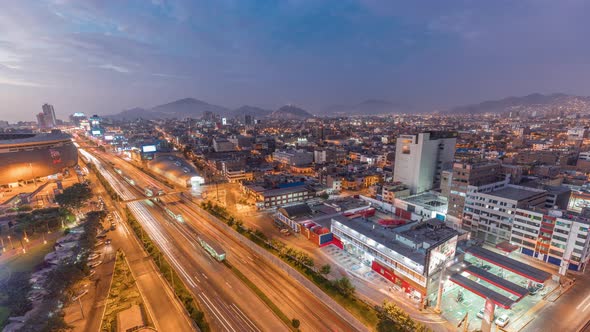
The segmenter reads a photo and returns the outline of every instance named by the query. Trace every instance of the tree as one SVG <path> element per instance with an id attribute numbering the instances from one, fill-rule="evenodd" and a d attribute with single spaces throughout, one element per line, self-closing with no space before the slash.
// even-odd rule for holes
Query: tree
<path id="1" fill-rule="evenodd" d="M 331 265 L 329 264 L 325 264 L 320 267 L 320 273 L 324 275 L 326 275 L 330 273 L 331 271 Z"/>
<path id="2" fill-rule="evenodd" d="M 55 196 L 55 200 L 60 206 L 68 209 L 72 209 L 77 210 L 81 207 L 83 203 L 90 199 L 92 196 L 92 192 L 90 188 L 87 184 L 83 183 L 77 183 L 63 190 L 63 192 Z"/>
<path id="3" fill-rule="evenodd" d="M 300 327 L 300 321 L 297 319 L 293 318 L 291 324 L 292 322 L 292 326 L 297 329 L 298 328 Z"/>
<path id="4" fill-rule="evenodd" d="M 355 291 L 355 288 L 347 277 L 343 277 L 339 279 L 338 279 L 333 283 L 336 288 L 343 296 L 348 297 L 353 295 Z"/>

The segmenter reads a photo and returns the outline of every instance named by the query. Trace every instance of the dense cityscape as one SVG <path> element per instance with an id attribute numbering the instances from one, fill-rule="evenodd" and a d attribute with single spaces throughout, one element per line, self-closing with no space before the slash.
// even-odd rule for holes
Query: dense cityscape
<path id="1" fill-rule="evenodd" d="M 57 120 L 53 105 L 44 104 L 36 122 L 4 123 L 2 131 L 2 258 L 7 263 L 38 254 L 38 266 L 26 273 L 28 285 L 14 279 L 23 302 L 2 301 L 12 312 L 4 331 L 41 330 L 44 323 L 58 329 L 63 325 L 81 331 L 151 327 L 161 331 L 199 330 L 228 331 L 321 330 L 436 331 L 504 329 L 510 331 L 536 331 L 548 326 L 570 330 L 587 325 L 589 279 L 584 272 L 590 256 L 589 228 L 590 116 L 585 102 L 508 108 L 504 113 L 348 116 L 316 117 L 292 104 L 264 114 L 259 110 L 221 114 L 201 110 L 198 101 L 183 100 L 165 105 L 169 110 L 189 104 L 197 115 L 180 119 L 126 119 L 124 113 L 108 116 L 73 114 L 66 120 Z M 66 274 L 68 283 L 56 285 L 56 276 Z"/>
<path id="2" fill-rule="evenodd" d="M 94 0 L 5 0 L 0 11 L 0 331 L 5 332 L 190 332 L 363 331 L 386 332 L 590 332 L 590 143 L 589 44 L 587 40 L 589 3 L 581 1 L 503 1 L 287 0 L 158 0 L 146 1 Z"/>

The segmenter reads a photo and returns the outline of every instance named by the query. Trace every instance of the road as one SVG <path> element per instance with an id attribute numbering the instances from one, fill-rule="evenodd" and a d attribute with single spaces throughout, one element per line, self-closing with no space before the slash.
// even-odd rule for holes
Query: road
<path id="1" fill-rule="evenodd" d="M 288 330 L 283 322 L 278 319 L 271 310 L 224 265 L 215 261 L 198 246 L 187 230 L 178 227 L 177 222 L 172 222 L 161 208 L 147 200 L 130 202 L 127 206 L 178 273 L 205 311 L 213 331 L 277 331 Z M 104 163 L 97 159 L 103 169 L 103 174 L 124 200 L 131 200 L 144 194 L 106 168 Z M 105 154 L 96 154 L 111 162 L 124 171 L 125 175 L 133 179 L 139 187 L 149 184 L 163 188 L 142 172 L 119 159 Z"/>
<path id="2" fill-rule="evenodd" d="M 583 328 L 590 319 L 590 275 L 576 274 L 576 282 L 568 291 L 563 294 L 554 302 L 548 302 L 539 310 L 529 314 L 534 318 L 522 331 L 530 332 L 553 331 L 578 331 Z"/>
<path id="3" fill-rule="evenodd" d="M 126 255 L 133 275 L 136 281 L 139 290 L 145 302 L 147 310 L 154 322 L 156 329 L 160 331 L 194 331 L 193 325 L 182 306 L 178 301 L 151 261 L 146 255 L 139 243 L 123 221 L 122 215 L 117 209 L 116 203 L 112 202 L 105 190 L 96 178 L 90 178 L 95 185 L 94 192 L 104 198 L 107 208 L 115 213 L 116 230 L 106 233 L 113 242 L 108 246 L 103 246 L 101 258 L 103 262 L 96 270 L 94 280 L 98 280 L 95 287 L 96 291 L 90 292 L 84 297 L 83 306 L 86 319 L 80 321 L 81 315 L 78 306 L 74 304 L 69 313 L 72 314 L 73 325 L 77 331 L 98 331 L 104 310 L 104 306 L 110 283 L 116 250 L 121 249 Z M 105 227 L 110 227 L 110 224 L 105 224 Z"/>
<path id="4" fill-rule="evenodd" d="M 171 210 L 180 212 L 185 218 L 187 225 L 206 235 L 207 237 L 216 241 L 226 250 L 228 260 L 260 288 L 287 316 L 297 318 L 301 321 L 302 330 L 309 331 L 323 331 L 327 330 L 350 331 L 352 327 L 314 295 L 274 265 L 269 263 L 245 245 L 211 224 L 201 215 L 200 210 L 187 200 L 171 202 L 172 198 L 167 198 L 168 206 Z"/>
<path id="5" fill-rule="evenodd" d="M 320 299 L 283 271 L 260 257 L 247 246 L 234 239 L 234 234 L 227 234 L 222 230 L 212 226 L 201 214 L 200 209 L 194 207 L 192 202 L 185 200 L 179 201 L 171 197 L 163 197 L 167 207 L 176 214 L 182 214 L 186 223 L 159 220 L 159 224 L 147 215 L 143 218 L 150 221 L 145 225 L 151 229 L 151 234 L 162 234 L 164 229 L 170 234 L 175 234 L 172 228 L 185 239 L 172 247 L 178 251 L 188 243 L 196 243 L 196 234 L 202 233 L 211 239 L 215 239 L 226 251 L 228 255 L 228 260 L 252 281 L 289 317 L 298 318 L 301 322 L 301 329 L 305 331 L 323 331 L 327 330 L 348 331 L 355 329 L 331 308 L 327 307 Z M 140 187 L 143 180 L 151 185 L 162 186 L 137 169 L 129 165 L 124 161 L 102 153 L 101 157 L 107 159 L 123 170 L 125 174 L 134 179 Z M 143 202 L 134 202 L 127 205 L 135 209 L 138 204 L 147 204 Z M 159 240 L 161 247 L 168 246 L 165 238 Z M 152 217 L 157 215 L 157 211 L 151 208 L 149 213 Z M 190 254 L 189 250 L 185 250 L 185 256 Z M 248 308 L 252 306 L 251 301 L 248 301 Z M 172 239 L 177 240 L 179 236 L 173 236 Z M 256 318 L 257 323 L 262 320 Z M 227 287 L 221 284 L 222 289 Z M 178 259 L 183 259 L 182 254 Z M 212 266 L 206 266 L 209 270 Z"/>

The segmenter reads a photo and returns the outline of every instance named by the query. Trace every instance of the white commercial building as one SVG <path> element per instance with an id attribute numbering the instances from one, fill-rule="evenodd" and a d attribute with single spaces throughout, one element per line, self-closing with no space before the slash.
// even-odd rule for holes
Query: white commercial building
<path id="1" fill-rule="evenodd" d="M 454 159 L 457 132 L 426 132 L 415 135 L 401 135 L 397 140 L 394 172 L 394 176 L 393 180 L 401 182 L 405 184 L 409 187 L 412 194 L 423 192 L 434 188 L 440 185 L 441 173 L 444 169 L 451 169 Z"/>

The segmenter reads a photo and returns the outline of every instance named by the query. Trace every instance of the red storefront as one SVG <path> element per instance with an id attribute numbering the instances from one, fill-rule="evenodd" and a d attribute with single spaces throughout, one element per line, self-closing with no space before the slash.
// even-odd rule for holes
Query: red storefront
<path id="1" fill-rule="evenodd" d="M 422 294 L 422 296 L 425 296 L 425 291 L 413 283 L 411 283 L 396 275 L 392 269 L 380 263 L 375 260 L 374 259 L 371 265 L 372 269 L 381 275 L 401 288 L 407 293 L 412 293 L 412 291 L 416 291 Z"/>

